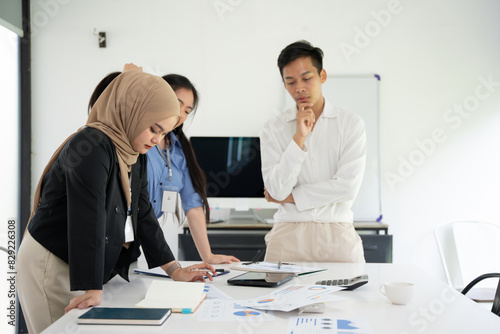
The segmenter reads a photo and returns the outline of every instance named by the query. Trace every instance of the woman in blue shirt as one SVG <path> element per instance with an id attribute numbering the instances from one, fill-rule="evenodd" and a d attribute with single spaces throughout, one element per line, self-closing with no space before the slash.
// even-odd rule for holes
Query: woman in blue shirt
<path id="1" fill-rule="evenodd" d="M 172 88 L 177 96 L 180 107 L 180 118 L 179 125 L 171 132 L 159 144 L 160 149 L 156 148 L 147 152 L 148 162 L 148 189 L 153 207 L 158 219 L 165 214 L 166 207 L 162 209 L 162 202 L 165 196 L 170 196 L 170 202 L 173 206 L 176 200 L 175 193 L 179 193 L 184 211 L 194 240 L 202 261 L 213 264 L 228 263 L 239 261 L 235 256 L 212 254 L 208 239 L 206 225 L 209 220 L 210 211 L 205 190 L 206 182 L 205 176 L 197 162 L 191 145 L 183 131 L 183 123 L 191 113 L 194 113 L 198 104 L 198 95 L 196 89 L 186 77 L 175 74 L 170 74 L 163 77 Z M 168 168 L 168 158 L 170 158 L 170 168 Z M 178 213 L 177 220 L 181 219 Z"/>
<path id="2" fill-rule="evenodd" d="M 162 210 L 162 203 L 164 196 L 169 196 L 172 209 L 167 211 L 174 213 L 179 196 L 182 203 L 182 209 L 186 216 L 190 230 L 201 259 L 205 262 L 215 264 L 239 262 L 236 257 L 229 255 L 212 254 L 208 238 L 206 225 L 209 220 L 210 211 L 206 194 L 206 181 L 205 176 L 197 162 L 191 145 L 183 130 L 183 123 L 191 113 L 195 113 L 198 103 L 198 94 L 194 86 L 186 77 L 175 74 L 170 74 L 162 77 L 173 89 L 178 99 L 180 107 L 180 120 L 177 127 L 166 136 L 164 140 L 159 143 L 159 148 L 154 147 L 147 154 L 147 161 L 148 189 L 152 206 L 156 215 L 159 220 L 164 218 L 166 208 Z M 89 111 L 105 87 L 121 72 L 114 72 L 105 77 L 96 88 L 90 100 Z M 132 64 L 126 64 L 124 70 L 143 69 Z M 178 211 L 176 216 L 179 223 L 183 222 Z M 170 168 L 168 168 L 168 160 L 170 160 Z"/>

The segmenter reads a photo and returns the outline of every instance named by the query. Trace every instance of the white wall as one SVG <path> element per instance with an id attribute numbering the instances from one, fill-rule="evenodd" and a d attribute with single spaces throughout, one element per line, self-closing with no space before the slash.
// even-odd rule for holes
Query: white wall
<path id="1" fill-rule="evenodd" d="M 500 19 L 500 2 L 488 0 L 468 1 L 441 0 L 437 1 L 337 0 L 287 1 L 241 0 L 134 1 L 90 0 L 34 0 L 32 6 L 34 32 L 32 49 L 33 69 L 33 185 L 37 182 L 41 171 L 52 153 L 63 140 L 85 122 L 88 98 L 101 77 L 131 61 L 141 65 L 149 72 L 160 75 L 171 72 L 179 73 L 191 78 L 201 93 L 201 104 L 195 120 L 188 133 L 192 135 L 257 135 L 264 121 L 280 111 L 283 101 L 281 84 L 276 62 L 280 50 L 291 42 L 305 38 L 325 51 L 324 65 L 329 73 L 376 73 L 381 75 L 381 137 L 383 204 L 384 221 L 390 225 L 390 233 L 394 235 L 394 262 L 416 264 L 444 279 L 433 235 L 434 225 L 444 221 L 469 218 L 500 222 L 498 203 L 500 196 L 500 155 L 498 147 L 500 140 Z M 108 33 L 107 49 L 99 49 L 94 29 Z M 484 80 L 494 82 L 487 87 L 482 84 Z M 462 116 L 456 112 L 457 108 L 463 108 Z"/>

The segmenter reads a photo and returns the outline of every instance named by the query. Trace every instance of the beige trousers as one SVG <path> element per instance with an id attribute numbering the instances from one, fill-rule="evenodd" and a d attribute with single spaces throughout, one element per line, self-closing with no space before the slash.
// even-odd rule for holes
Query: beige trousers
<path id="1" fill-rule="evenodd" d="M 266 252 L 265 261 L 275 262 L 279 261 L 294 262 L 340 262 L 365 263 L 362 241 L 358 234 L 351 223 L 327 223 L 305 222 L 277 222 L 266 236 L 265 239 L 267 247 Z"/>
<path id="2" fill-rule="evenodd" d="M 18 295 L 28 329 L 29 333 L 33 334 L 40 333 L 54 322 L 64 315 L 64 310 L 72 298 L 82 294 L 82 291 L 70 291 L 69 274 L 69 265 L 46 249 L 41 245 L 26 231 L 25 237 L 21 244 L 17 258 L 17 279 Z"/>

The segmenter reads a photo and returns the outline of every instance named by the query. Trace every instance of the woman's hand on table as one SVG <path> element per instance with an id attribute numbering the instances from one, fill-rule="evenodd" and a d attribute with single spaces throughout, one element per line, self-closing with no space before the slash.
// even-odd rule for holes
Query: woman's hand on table
<path id="1" fill-rule="evenodd" d="M 69 305 L 65 309 L 65 313 L 69 312 L 72 309 L 76 308 L 80 309 L 84 309 L 93 306 L 99 305 L 101 302 L 102 290 L 87 290 L 84 294 L 78 296 L 71 299 Z"/>
<path id="2" fill-rule="evenodd" d="M 170 276 L 176 281 L 186 281 L 190 282 L 199 281 L 206 282 L 205 277 L 206 277 L 211 281 L 213 281 L 213 276 L 217 275 L 215 270 L 210 264 L 206 263 L 201 263 L 182 268 L 177 268 Z M 206 270 L 196 270 L 198 269 L 208 269 Z"/>
<path id="3" fill-rule="evenodd" d="M 231 264 L 234 262 L 240 262 L 240 260 L 236 257 L 229 255 L 215 254 L 211 253 L 205 260 L 205 262 L 213 264 L 225 264 L 223 263 Z"/>

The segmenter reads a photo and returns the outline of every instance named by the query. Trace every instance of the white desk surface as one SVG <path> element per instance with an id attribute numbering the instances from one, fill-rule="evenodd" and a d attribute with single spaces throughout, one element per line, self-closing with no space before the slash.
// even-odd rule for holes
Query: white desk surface
<path id="1" fill-rule="evenodd" d="M 336 318 L 353 319 L 366 319 L 375 334 L 399 334 L 422 333 L 443 334 L 500 333 L 500 318 L 417 267 L 410 265 L 384 264 L 335 264 L 315 263 L 306 265 L 328 268 L 328 271 L 305 277 L 297 278 L 285 284 L 314 284 L 317 280 L 352 277 L 361 274 L 369 274 L 369 283 L 353 291 L 341 291 L 335 293 L 344 298 L 340 301 L 327 303 L 325 315 Z M 233 333 L 251 334 L 258 333 L 285 333 L 288 325 L 288 318 L 299 315 L 297 311 L 286 312 L 274 312 L 275 321 L 271 322 L 244 321 L 240 322 L 201 322 L 196 320 L 197 314 L 174 314 L 161 326 L 121 326 L 77 325 L 77 318 L 87 310 L 72 310 L 42 333 L 188 333 L 218 334 Z M 144 298 L 146 290 L 153 279 L 162 279 L 131 273 L 129 283 L 116 277 L 105 285 L 101 306 L 131 307 Z M 416 284 L 416 292 L 414 298 L 408 305 L 400 306 L 391 304 L 379 291 L 379 285 L 390 281 L 410 281 Z M 270 293 L 269 288 L 231 286 L 226 283 L 227 278 L 243 273 L 232 269 L 230 274 L 215 278 L 213 284 L 235 299 L 246 299 L 260 296 Z M 228 268 L 230 265 L 216 265 L 215 268 Z M 139 267 L 146 268 L 145 263 L 139 263 Z M 304 315 L 314 316 L 318 314 L 309 313 Z M 131 272 L 138 265 L 132 265 Z"/>

